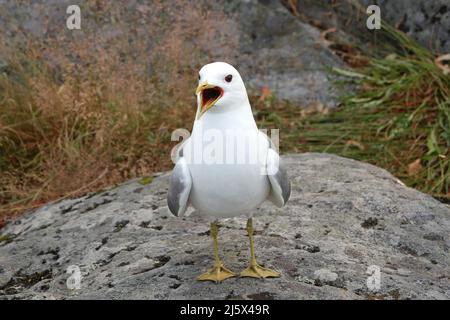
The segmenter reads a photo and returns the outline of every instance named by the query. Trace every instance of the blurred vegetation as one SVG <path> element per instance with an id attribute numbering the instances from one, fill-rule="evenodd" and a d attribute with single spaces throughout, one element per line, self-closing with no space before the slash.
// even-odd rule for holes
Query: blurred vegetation
<path id="1" fill-rule="evenodd" d="M 267 108 L 269 116 L 260 116 L 261 123 L 265 125 L 280 126 L 281 150 L 287 152 L 299 152 L 303 151 L 328 152 L 368 162 L 384 168 L 394 174 L 409 186 L 431 194 L 443 201 L 450 200 L 450 76 L 448 66 L 439 62 L 433 54 L 420 46 L 401 32 L 383 23 L 383 32 L 392 39 L 397 49 L 392 47 L 385 57 L 372 57 L 365 66 L 355 69 L 336 69 L 332 70 L 357 87 L 356 91 L 342 98 L 342 105 L 335 111 L 313 110 L 310 115 L 305 116 L 305 110 L 301 111 L 288 103 L 280 107 L 271 106 Z M 302 120 L 294 122 L 295 117 Z"/>
<path id="2" fill-rule="evenodd" d="M 88 1 L 84 9 L 100 19 L 97 25 L 84 28 L 83 34 L 70 32 L 64 29 L 47 33 L 44 39 L 32 40 L 25 33 L 16 44 L 10 39 L 0 39 L 0 50 L 5 63 L 0 70 L 0 224 L 3 216 L 11 216 L 50 201 L 96 191 L 134 177 L 148 176 L 143 183 L 150 183 L 153 173 L 171 169 L 170 151 L 174 144 L 170 139 L 172 131 L 177 128 L 191 128 L 196 109 L 195 89 L 199 67 L 211 61 L 215 46 L 222 46 L 224 60 L 233 52 L 237 42 L 235 27 L 221 11 L 208 12 L 201 4 L 177 2 L 183 8 L 183 13 L 171 2 L 155 1 L 150 10 L 135 11 L 136 17 L 131 22 L 117 18 L 121 3 L 106 2 L 101 7 L 94 1 Z M 114 29 L 101 36 L 95 31 L 104 26 L 103 20 L 114 20 Z"/>
<path id="3" fill-rule="evenodd" d="M 49 201 L 96 191 L 131 178 L 144 176 L 142 184 L 150 183 L 155 172 L 171 169 L 170 150 L 176 143 L 170 141 L 171 132 L 177 128 L 191 129 L 196 104 L 193 94 L 197 80 L 196 75 L 200 66 L 211 61 L 211 39 L 215 39 L 214 45 L 223 47 L 223 59 L 232 54 L 237 46 L 236 32 L 223 13 L 217 11 L 212 14 L 193 4 L 181 17 L 174 8 L 165 8 L 163 2 L 158 2 L 165 15 L 156 15 L 149 27 L 156 33 L 151 40 L 126 26 L 118 26 L 123 32 L 109 39 L 86 35 L 68 42 L 56 36 L 39 43 L 29 41 L 15 45 L 0 39 L 0 48 L 8 59 L 0 72 L 0 216 L 11 216 Z M 354 69 L 336 69 L 332 70 L 357 86 L 356 92 L 342 98 L 342 106 L 333 112 L 319 104 L 304 108 L 285 102 L 278 101 L 268 88 L 251 97 L 255 117 L 261 129 L 280 128 L 280 147 L 282 152 L 330 152 L 368 162 L 385 168 L 410 186 L 444 199 L 449 197 L 450 155 L 450 78 L 436 62 L 433 54 L 422 48 L 396 29 L 383 24 L 383 29 L 397 45 L 383 56 L 370 57 L 370 53 L 357 52 L 358 67 Z M 208 23 L 212 25 L 213 34 L 200 32 Z M 164 34 L 160 30 L 171 30 Z"/>

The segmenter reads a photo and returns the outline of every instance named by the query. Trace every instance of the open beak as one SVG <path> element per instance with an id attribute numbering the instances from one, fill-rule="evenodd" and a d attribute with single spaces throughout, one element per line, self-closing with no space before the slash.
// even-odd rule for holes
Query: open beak
<path id="1" fill-rule="evenodd" d="M 223 89 L 217 86 L 209 84 L 206 82 L 199 85 L 196 90 L 196 94 L 201 96 L 200 97 L 200 112 L 198 116 L 198 118 L 199 118 L 217 102 L 223 95 Z"/>

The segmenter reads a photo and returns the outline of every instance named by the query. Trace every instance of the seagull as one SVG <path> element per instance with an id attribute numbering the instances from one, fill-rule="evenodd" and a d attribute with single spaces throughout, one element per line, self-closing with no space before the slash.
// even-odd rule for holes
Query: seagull
<path id="1" fill-rule="evenodd" d="M 237 275 L 225 266 L 219 256 L 218 243 L 218 219 L 242 216 L 247 216 L 247 232 L 250 244 L 250 265 L 240 273 L 240 277 L 252 277 L 256 278 L 279 277 L 280 273 L 257 264 L 254 247 L 253 228 L 253 220 L 254 210 L 267 199 L 279 207 L 284 206 L 290 197 L 291 188 L 286 170 L 272 142 L 265 134 L 258 130 L 251 108 L 244 83 L 238 71 L 226 62 L 215 62 L 203 66 L 199 72 L 199 83 L 196 90 L 197 108 L 192 134 L 178 147 L 176 163 L 171 175 L 167 199 L 169 210 L 176 216 L 182 215 L 191 204 L 197 212 L 212 219 L 210 234 L 213 240 L 214 264 L 212 268 L 198 277 L 199 281 L 206 280 L 219 282 Z"/>

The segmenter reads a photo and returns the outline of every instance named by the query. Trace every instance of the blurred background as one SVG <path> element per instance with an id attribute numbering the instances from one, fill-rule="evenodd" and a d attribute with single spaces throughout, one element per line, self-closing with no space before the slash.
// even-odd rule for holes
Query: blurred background
<path id="1" fill-rule="evenodd" d="M 196 108 L 195 92 L 198 70 L 203 65 L 216 60 L 230 62 L 239 70 L 247 86 L 258 125 L 265 129 L 280 128 L 280 149 L 282 153 L 329 152 L 371 163 L 386 169 L 406 184 L 448 203 L 450 198 L 450 5 L 447 0 L 378 0 L 245 0 L 194 1 L 182 0 L 153 1 L 147 0 L 112 1 L 102 0 L 32 0 L 24 1 L 0 0 L 0 197 L 0 226 L 13 216 L 47 202 L 101 190 L 135 177 L 150 181 L 153 174 L 171 169 L 170 151 L 176 143 L 171 141 L 171 132 L 179 127 L 191 130 Z M 368 30 L 366 7 L 371 4 L 378 4 L 383 21 L 381 30 Z M 81 8 L 81 30 L 70 30 L 66 27 L 67 7 L 75 4 Z"/>

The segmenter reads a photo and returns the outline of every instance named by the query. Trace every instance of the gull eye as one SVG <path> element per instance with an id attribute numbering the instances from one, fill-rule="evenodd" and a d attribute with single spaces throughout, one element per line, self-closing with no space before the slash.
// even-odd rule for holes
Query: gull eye
<path id="1" fill-rule="evenodd" d="M 231 74 L 230 74 L 226 76 L 225 79 L 226 82 L 231 82 L 233 77 L 232 76 Z"/>
<path id="2" fill-rule="evenodd" d="M 198 76 L 198 80 L 200 80 L 201 79 L 201 75 L 199 74 Z"/>

